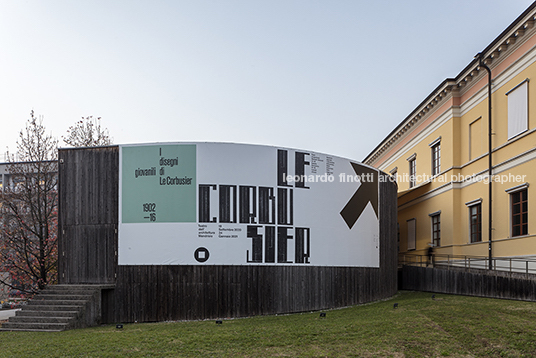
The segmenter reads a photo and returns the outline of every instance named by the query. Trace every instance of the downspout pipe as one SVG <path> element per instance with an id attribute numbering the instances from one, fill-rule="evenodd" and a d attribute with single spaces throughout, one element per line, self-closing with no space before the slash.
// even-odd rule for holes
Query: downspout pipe
<path id="1" fill-rule="evenodd" d="M 493 270 L 492 255 L 492 194 L 492 190 L 493 176 L 492 171 L 493 167 L 492 160 L 492 74 L 490 68 L 484 63 L 483 54 L 479 53 L 474 57 L 479 59 L 479 66 L 487 70 L 488 76 L 488 175 L 489 179 L 488 183 L 489 187 L 489 207 L 488 212 L 489 216 L 488 223 L 489 224 L 488 231 L 488 252 L 489 270 Z"/>

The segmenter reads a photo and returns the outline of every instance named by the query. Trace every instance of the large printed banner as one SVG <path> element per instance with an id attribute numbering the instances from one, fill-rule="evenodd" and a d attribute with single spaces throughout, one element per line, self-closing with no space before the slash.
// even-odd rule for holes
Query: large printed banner
<path id="1" fill-rule="evenodd" d="M 215 143 L 144 144 L 120 147 L 119 250 L 119 265 L 291 265 L 379 267 L 379 221 L 378 182 L 381 177 L 376 169 L 342 158 L 316 152 L 267 146 Z"/>

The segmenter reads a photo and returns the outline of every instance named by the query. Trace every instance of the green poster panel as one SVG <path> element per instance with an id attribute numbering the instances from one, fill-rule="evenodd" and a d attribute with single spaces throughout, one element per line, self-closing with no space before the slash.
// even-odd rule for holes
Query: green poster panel
<path id="1" fill-rule="evenodd" d="M 122 223 L 148 223 L 155 222 L 166 223 L 196 222 L 196 144 L 186 145 L 122 146 Z"/>

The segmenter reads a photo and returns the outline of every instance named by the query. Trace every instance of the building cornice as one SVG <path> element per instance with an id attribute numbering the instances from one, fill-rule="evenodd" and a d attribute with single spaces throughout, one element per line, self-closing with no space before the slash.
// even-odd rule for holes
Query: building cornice
<path id="1" fill-rule="evenodd" d="M 402 139 L 411 134 L 418 124 L 429 118 L 439 106 L 444 104 L 449 99 L 458 99 L 484 78 L 486 73 L 479 65 L 479 61 L 475 58 L 454 78 L 446 79 L 418 106 L 364 159 L 363 163 L 374 166 Z M 536 31 L 536 1 L 526 10 L 489 45 L 482 52 L 484 62 L 493 71 L 505 59 L 530 38 Z M 453 100 L 454 105 L 460 105 Z M 499 75 L 495 72 L 494 76 Z"/>

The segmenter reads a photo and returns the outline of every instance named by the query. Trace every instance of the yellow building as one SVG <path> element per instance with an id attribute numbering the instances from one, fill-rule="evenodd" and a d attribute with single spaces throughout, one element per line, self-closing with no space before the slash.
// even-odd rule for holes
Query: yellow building
<path id="1" fill-rule="evenodd" d="M 396 176 L 398 184 L 399 253 L 425 254 L 432 243 L 437 254 L 487 256 L 498 257 L 510 257 L 536 255 L 536 24 L 536 1 L 454 78 L 445 80 L 366 157 L 364 162 Z M 491 72 L 491 112 L 489 105 L 488 68 Z M 491 114 L 491 136 L 489 123 Z"/>

